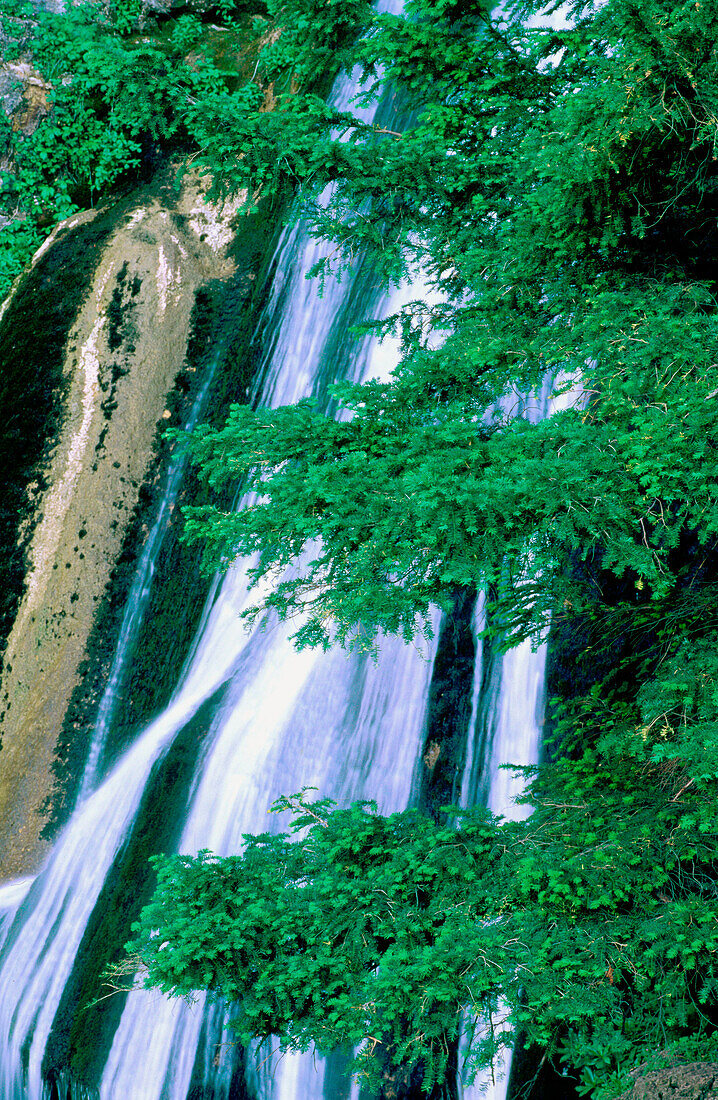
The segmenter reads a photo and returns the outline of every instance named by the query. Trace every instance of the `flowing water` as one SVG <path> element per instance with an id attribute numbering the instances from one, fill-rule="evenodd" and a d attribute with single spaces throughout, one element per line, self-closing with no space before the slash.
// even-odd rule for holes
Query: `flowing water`
<path id="1" fill-rule="evenodd" d="M 188 783 L 175 807 L 159 807 L 159 815 L 177 814 L 176 849 L 190 853 L 206 847 L 222 855 L 240 850 L 243 834 L 275 827 L 266 810 L 277 796 L 311 785 L 340 802 L 372 797 L 384 812 L 403 808 L 414 795 L 414 777 L 424 738 L 435 643 L 407 645 L 389 637 L 382 641 L 377 662 L 363 654 L 297 652 L 278 623 L 265 618 L 248 634 L 237 616 L 249 601 L 246 579 L 251 562 L 239 563 L 213 590 L 198 634 L 170 703 L 134 741 L 107 777 L 96 786 L 100 759 L 119 683 L 152 573 L 152 548 L 141 561 L 83 781 L 82 798 L 38 879 L 10 884 L 0 892 L 0 1096 L 5 1100 L 41 1100 L 48 1095 L 48 1053 L 58 1031 L 58 1013 L 76 976 L 76 957 L 83 954 L 98 901 L 123 863 L 164 763 L 183 739 L 195 747 Z M 191 1093 L 215 1100 L 229 1100 L 235 1080 L 228 1020 L 219 1008 L 168 999 L 136 988 L 127 996 L 97 1078 L 101 1100 L 187 1100 Z M 284 233 L 275 259 L 273 288 L 260 330 L 266 349 L 254 399 L 276 407 L 322 391 L 327 379 L 340 373 L 328 350 L 347 345 L 335 332 L 339 317 L 345 325 L 348 300 L 365 306 L 374 296 L 371 277 L 359 264 L 353 276 L 328 281 L 321 298 L 305 274 L 323 252 L 300 226 Z M 544 654 L 522 647 L 483 671 L 479 643 L 472 726 L 484 733 L 470 753 L 464 780 L 465 799 L 485 798 L 494 811 L 506 812 L 515 789 L 498 762 L 532 763 L 538 756 Z M 309 1055 L 273 1060 L 255 1052 L 246 1071 L 259 1100 L 348 1100 L 357 1090 L 333 1084 L 336 1075 Z M 392 346 L 356 341 L 351 362 L 342 364 L 342 376 L 357 379 L 391 370 Z M 345 107 L 356 88 L 344 77 L 335 89 L 336 102 Z M 178 488 L 170 472 L 164 509 Z"/>
<path id="2" fill-rule="evenodd" d="M 180 443 L 176 447 L 169 463 L 158 510 L 140 556 L 125 608 L 107 683 L 100 702 L 95 720 L 92 739 L 77 797 L 78 806 L 84 801 L 97 784 L 104 750 L 113 719 L 124 676 L 142 625 L 149 601 L 157 560 L 187 464 L 188 448 Z M 224 346 L 216 347 L 207 364 L 202 381 L 184 426 L 185 431 L 192 431 L 197 425 L 204 411 L 211 386 L 224 351 Z"/>

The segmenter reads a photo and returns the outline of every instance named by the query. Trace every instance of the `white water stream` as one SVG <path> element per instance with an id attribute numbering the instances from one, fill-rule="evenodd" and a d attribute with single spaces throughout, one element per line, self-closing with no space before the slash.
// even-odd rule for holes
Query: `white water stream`
<path id="1" fill-rule="evenodd" d="M 266 811 L 274 798 L 310 785 L 341 802 L 373 797 L 383 812 L 400 809 L 410 800 L 415 766 L 423 741 L 434 644 L 408 646 L 393 639 L 383 640 L 377 664 L 362 654 L 297 652 L 276 622 L 262 622 L 248 634 L 237 616 L 248 600 L 245 563 L 238 564 L 215 590 L 181 679 L 167 708 L 144 730 L 96 791 L 91 790 L 107 727 L 103 715 L 83 787 L 83 799 L 34 884 L 16 883 L 0 894 L 0 917 L 20 904 L 14 925 L 0 918 L 0 1081 L 1 1100 L 44 1100 L 43 1060 L 57 1009 L 98 896 L 132 826 L 154 765 L 207 701 L 218 695 L 191 790 L 178 850 L 191 852 L 207 847 L 221 854 L 239 851 L 243 833 L 268 830 L 273 824 Z M 201 997 L 192 1005 L 136 989 L 128 996 L 99 1085 L 101 1100 L 187 1100 L 199 1050 L 205 1049 L 204 1082 L 215 1100 L 228 1100 L 231 1076 L 222 1060 L 215 1066 L 211 1037 L 227 1041 L 226 1022 L 216 1008 L 207 1013 Z M 304 274 L 320 257 L 323 249 L 299 227 L 285 233 L 279 248 L 267 330 L 271 336 L 261 375 L 262 401 L 273 406 L 291 403 L 313 391 L 322 354 L 352 279 L 328 280 L 322 296 Z M 544 654 L 521 648 L 503 662 L 483 765 L 495 769 L 488 800 L 493 810 L 505 812 L 512 794 L 507 773 L 495 771 L 498 761 L 533 763 L 538 751 Z M 254 1077 L 260 1100 L 335 1100 L 324 1091 L 324 1067 L 308 1055 L 255 1066 Z M 391 370 L 392 347 L 366 341 L 343 376 L 355 379 Z M 339 80 L 335 100 L 345 107 L 355 90 L 350 79 Z M 135 582 L 144 592 L 148 576 Z M 475 688 L 475 717 L 481 710 Z"/>
<path id="2" fill-rule="evenodd" d="M 97 785 L 104 750 L 114 715 L 123 678 L 148 606 L 157 558 L 167 527 L 167 522 L 177 497 L 188 460 L 188 448 L 181 443 L 177 444 L 168 466 L 164 488 L 156 515 L 139 559 L 124 611 L 119 634 L 106 686 L 97 711 L 91 744 L 76 800 L 78 807 Z M 184 426 L 185 431 L 194 431 L 204 410 L 207 397 L 224 349 L 220 346 L 216 348 L 206 367 L 202 381 Z"/>

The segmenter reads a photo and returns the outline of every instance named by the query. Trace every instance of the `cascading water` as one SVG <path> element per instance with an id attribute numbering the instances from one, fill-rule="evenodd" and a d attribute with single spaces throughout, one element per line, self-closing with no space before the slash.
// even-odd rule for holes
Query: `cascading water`
<path id="1" fill-rule="evenodd" d="M 279 793 L 312 783 L 338 799 L 373 796 L 385 811 L 403 806 L 409 798 L 414 762 L 420 748 L 432 655 L 387 639 L 378 665 L 365 657 L 296 652 L 282 630 L 262 623 L 247 637 L 237 617 L 247 599 L 246 566 L 231 572 L 206 619 L 201 640 L 169 707 L 140 736 L 98 790 L 84 800 L 61 837 L 46 869 L 32 886 L 7 937 L 2 964 L 0 1083 L 4 1099 L 40 1100 L 44 1089 L 43 1062 L 57 1010 L 97 899 L 132 826 L 154 765 L 200 708 L 222 688 L 222 700 L 212 717 L 182 840 L 183 849 L 209 845 L 219 852 L 237 850 L 243 832 L 264 828 L 266 808 Z M 139 990 L 129 996 L 102 1078 L 101 1096 L 142 1100 L 187 1096 L 203 1015 L 183 1004 L 157 1003 Z M 271 404 L 291 403 L 313 389 L 315 368 L 348 280 L 319 299 L 304 277 L 306 267 L 320 257 L 313 242 L 297 230 L 286 235 L 277 264 L 284 307 L 264 376 Z M 308 1071 L 284 1061 L 269 1090 L 278 1097 L 291 1095 L 291 1079 Z M 85 786 L 88 791 L 105 732 L 100 729 L 89 763 Z M 343 80 L 339 94 L 350 98 L 351 84 Z M 314 1074 L 312 1088 L 321 1092 L 321 1074 Z"/>
<path id="2" fill-rule="evenodd" d="M 502 654 L 485 654 L 481 637 L 485 625 L 484 602 L 482 596 L 477 600 L 473 621 L 477 657 L 474 672 L 471 723 L 461 793 L 461 805 L 485 805 L 495 815 L 514 820 L 529 817 L 531 807 L 515 802 L 525 789 L 522 774 L 503 765 L 510 764 L 520 768 L 539 764 L 545 701 L 544 694 L 547 648 L 546 640 L 536 647 L 529 638 Z M 540 392 L 527 398 L 517 393 L 513 404 L 505 401 L 502 411 L 511 415 L 520 415 L 534 423 L 560 410 L 583 402 L 583 392 L 576 389 L 562 389 L 561 381 L 547 376 Z M 464 1085 L 461 1091 L 462 1100 L 505 1100 L 511 1064 L 511 1052 L 506 1050 L 492 1069 L 481 1071 L 471 1085 Z M 491 1025 L 500 1029 L 503 1023 L 500 1017 Z"/>
<path id="3" fill-rule="evenodd" d="M 411 797 L 415 764 L 423 743 L 434 644 L 420 648 L 384 638 L 377 663 L 362 654 L 297 652 L 277 623 L 264 620 L 247 635 L 237 616 L 248 603 L 247 562 L 233 569 L 214 592 L 179 684 L 167 708 L 145 729 L 98 788 L 92 789 L 112 706 L 112 687 L 100 718 L 83 785 L 83 800 L 60 838 L 46 867 L 21 900 L 28 883 L 14 885 L 0 901 L 7 914 L 19 903 L 16 919 L 0 923 L 4 944 L 0 969 L 0 1094 L 4 1100 L 40 1100 L 47 1095 L 47 1052 L 57 1017 L 98 900 L 110 874 L 124 858 L 140 807 L 166 753 L 201 716 L 202 747 L 182 807 L 176 845 L 184 852 L 207 847 L 222 855 L 239 850 L 245 832 L 267 831 L 266 810 L 276 796 L 310 785 L 341 802 L 372 797 L 384 812 L 404 807 Z M 215 1059 L 217 1045 L 228 1044 L 227 1019 L 217 1007 L 207 1009 L 201 998 L 192 1005 L 136 989 L 128 995 L 97 1084 L 102 1100 L 186 1100 L 197 1085 L 203 1097 L 227 1100 L 232 1090 L 231 1059 Z M 263 329 L 267 344 L 256 396 L 274 406 L 293 402 L 319 389 L 334 321 L 352 290 L 351 278 L 328 281 L 321 299 L 304 274 L 322 256 L 321 247 L 299 227 L 285 233 L 276 257 L 274 281 Z M 494 734 L 474 755 L 466 774 L 465 791 L 477 792 L 476 775 L 497 761 L 533 762 L 537 752 L 543 656 L 519 649 L 494 676 L 487 726 Z M 251 1086 L 261 1100 L 338 1100 L 325 1067 L 307 1055 L 249 1065 Z M 363 342 L 344 376 L 355 379 L 390 368 L 386 349 Z M 510 792 L 491 783 L 487 793 L 492 810 L 504 813 Z M 349 78 L 339 80 L 335 102 L 346 108 L 356 89 Z M 478 694 L 482 676 L 476 673 L 474 719 L 488 710 Z M 147 584 L 141 565 L 135 585 L 139 599 Z M 128 650 L 120 648 L 114 662 L 120 675 Z M 144 573 L 151 574 L 151 550 Z"/>
<path id="4" fill-rule="evenodd" d="M 76 801 L 80 805 L 96 786 L 108 735 L 115 712 L 119 690 L 148 606 L 156 562 L 167 528 L 167 522 L 176 501 L 188 459 L 188 449 L 180 443 L 170 459 L 159 507 L 140 557 L 125 608 L 109 675 L 97 712 L 91 742 Z M 205 369 L 204 376 L 184 426 L 185 430 L 192 431 L 197 425 L 204 411 L 209 391 L 224 350 L 220 344 L 213 352 Z"/>
<path id="5" fill-rule="evenodd" d="M 514 802 L 523 790 L 523 776 L 501 765 L 531 766 L 539 762 L 543 718 L 546 645 L 533 649 L 530 638 L 501 656 L 484 655 L 481 638 L 484 622 L 483 599 L 478 599 L 473 620 L 477 651 L 474 674 L 472 719 L 462 786 L 461 805 L 486 805 L 494 814 L 513 819 L 529 816 L 530 807 Z M 463 1085 L 461 1092 L 462 1100 L 505 1100 L 511 1063 L 510 1052 L 503 1052 L 493 1069 L 480 1071 L 472 1083 Z M 470 1022 L 469 1029 L 485 1026 L 481 1020 Z M 501 1018 L 492 1021 L 491 1026 L 501 1028 Z"/>

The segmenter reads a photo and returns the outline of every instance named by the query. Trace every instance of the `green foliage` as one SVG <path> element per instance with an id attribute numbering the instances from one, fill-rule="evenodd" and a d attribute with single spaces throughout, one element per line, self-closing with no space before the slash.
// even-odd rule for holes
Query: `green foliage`
<path id="1" fill-rule="evenodd" d="M 634 578 L 637 593 L 665 599 L 675 586 L 675 551 L 684 530 L 694 531 L 702 546 L 710 548 L 718 532 L 715 391 L 718 380 L 718 328 L 710 294 L 692 285 L 648 288 L 637 284 L 620 291 L 595 291 L 580 323 L 547 322 L 537 341 L 534 364 L 521 365 L 525 377 L 536 376 L 560 344 L 565 382 L 580 375 L 580 364 L 593 361 L 589 407 L 574 407 L 532 426 L 510 414 L 486 424 L 482 413 L 498 392 L 508 397 L 517 381 L 508 350 L 512 336 L 492 314 L 472 318 L 470 346 L 466 327 L 451 336 L 437 352 L 419 348 L 406 358 L 394 382 L 343 389 L 340 398 L 352 417 L 336 423 L 310 401 L 272 413 L 235 406 L 225 427 L 198 431 L 193 450 L 212 486 L 238 480 L 261 495 L 255 505 L 239 513 L 219 513 L 212 505 L 187 511 L 187 537 L 201 541 L 208 569 L 230 559 L 235 552 L 261 552 L 256 573 L 280 573 L 310 540 L 318 540 L 313 558 L 298 577 L 280 582 L 266 602 L 286 615 L 301 607 L 309 615 L 297 633 L 300 643 L 330 639 L 327 618 L 337 623 L 341 639 L 347 638 L 355 625 L 413 633 L 418 619 L 456 585 L 506 583 L 507 571 L 520 582 L 533 562 L 541 572 L 541 596 L 531 589 L 533 622 L 518 618 L 517 630 L 534 629 L 566 598 L 577 608 L 590 594 L 568 585 L 564 568 L 572 555 L 601 556 L 604 570 Z M 518 585 L 511 593 L 515 603 L 529 594 Z"/>
<path id="2" fill-rule="evenodd" d="M 175 155 L 178 165 L 189 154 L 195 156 L 212 139 L 221 150 L 222 119 L 255 115 L 263 100 L 265 84 L 255 56 L 268 23 L 262 18 L 254 26 L 249 16 L 231 4 L 219 4 L 215 13 L 223 25 L 206 27 L 199 19 L 186 13 L 158 24 L 141 3 L 130 0 L 105 5 L 85 0 L 56 14 L 19 3 L 4 5 L 0 22 L 5 61 L 30 61 L 46 85 L 47 105 L 33 125 L 26 126 L 19 117 L 0 121 L 0 148 L 7 166 L 0 180 L 0 216 L 9 221 L 0 238 L 0 299 L 54 224 L 82 207 L 92 206 L 123 183 L 134 182 L 160 158 Z M 236 160 L 243 152 L 236 141 L 230 155 Z M 221 158 L 218 151 L 210 167 L 217 167 Z"/>
<path id="3" fill-rule="evenodd" d="M 491 1015 L 501 999 L 532 1042 L 580 1069 L 582 1090 L 598 1099 L 618 1094 L 624 1072 L 657 1049 L 715 1058 L 716 966 L 716 802 L 718 715 L 716 624 L 718 325 L 716 318 L 718 55 L 716 0 L 574 2 L 565 29 L 543 27 L 531 0 L 503 6 L 408 0 L 405 15 L 379 14 L 364 0 L 272 0 L 252 22 L 231 2 L 217 5 L 220 31 L 186 13 L 158 24 L 134 0 L 73 4 L 60 16 L 5 4 L 6 57 L 30 57 L 50 87 L 50 112 L 30 134 L 5 125 L 0 213 L 12 219 L 0 247 L 0 295 L 56 220 L 110 193 L 157 156 L 189 154 L 222 190 L 298 195 L 297 211 L 335 244 L 335 265 L 368 248 L 387 285 L 421 264 L 441 304 L 412 303 L 378 329 L 400 333 L 404 358 L 391 383 L 338 388 L 334 405 L 348 414 L 340 421 L 312 401 L 272 411 L 234 407 L 225 428 L 198 430 L 191 444 L 208 483 L 256 490 L 256 503 L 238 515 L 209 507 L 189 511 L 186 537 L 200 543 L 207 569 L 257 551 L 256 575 L 276 578 L 264 605 L 298 621 L 297 643 L 368 642 L 382 629 L 410 635 L 460 586 L 483 586 L 497 594 L 494 620 L 505 642 L 541 631 L 550 619 L 583 623 L 588 651 L 615 665 L 607 678 L 562 705 L 555 734 L 569 755 L 530 776 L 531 820 L 512 825 L 475 812 L 444 828 L 410 811 L 384 820 L 365 804 L 345 810 L 292 798 L 299 835 L 248 837 L 245 854 L 225 860 L 180 857 L 160 863 L 158 893 L 136 932 L 149 983 L 180 994 L 204 987 L 236 1003 L 242 1038 L 278 1033 L 285 1048 L 360 1046 L 359 1070 L 371 1077 L 415 1070 L 428 1093 L 441 1087 L 462 1016 Z M 322 96 L 335 71 L 356 63 L 366 75 L 356 105 L 338 112 Z M 392 123 L 370 125 L 356 109 L 377 96 L 381 78 L 391 80 L 406 108 Z M 515 415 L 548 376 L 567 408 L 547 419 Z M 506 1035 L 492 1029 L 472 1045 L 477 1065 L 488 1061 Z M 284 572 L 308 546 L 313 552 L 299 576 Z"/>
<path id="4" fill-rule="evenodd" d="M 340 256 L 368 246 L 390 278 L 421 262 L 441 294 L 441 306 L 413 304 L 383 326 L 401 332 L 405 356 L 391 384 L 340 388 L 336 401 L 350 416 L 338 424 L 309 402 L 270 413 L 235 407 L 224 429 L 196 433 L 195 455 L 210 483 L 234 481 L 261 492 L 256 505 L 237 516 L 209 508 L 188 512 L 187 537 L 201 544 L 209 570 L 244 552 L 260 551 L 257 573 L 279 576 L 305 546 L 315 555 L 298 578 L 279 581 L 265 602 L 287 618 L 300 612 L 299 645 L 367 637 L 387 628 L 410 635 L 456 585 L 500 584 L 510 636 L 537 632 L 558 609 L 585 607 L 594 594 L 567 580 L 567 568 L 577 555 L 634 584 L 637 598 L 661 602 L 677 591 L 677 549 L 688 533 L 709 553 L 717 533 L 714 410 L 718 355 L 712 250 L 715 213 L 716 57 L 713 9 L 652 5 L 638 11 L 625 0 L 573 6 L 573 26 L 562 31 L 528 25 L 528 4 L 497 13 L 430 0 L 415 0 L 405 16 L 377 15 L 353 50 L 368 75 L 362 100 L 376 94 L 376 75 L 382 66 L 415 111 L 394 131 L 334 112 L 303 92 L 280 99 L 277 111 L 240 118 L 222 151 L 208 141 L 230 180 L 240 180 L 229 150 L 242 146 L 241 172 L 262 186 L 278 186 L 283 176 L 301 183 L 304 209 L 318 233 L 335 238 Z M 548 374 L 565 395 L 583 379 L 588 396 L 549 420 L 534 424 L 515 416 L 520 391 L 540 386 Z M 314 201 L 329 181 L 336 185 L 328 208 Z M 541 575 L 540 591 L 524 584 L 529 570 Z"/>
<path id="5" fill-rule="evenodd" d="M 495 858 L 495 842 L 489 827 L 478 820 L 469 827 L 461 844 L 452 829 L 437 831 L 430 821 L 413 812 L 382 819 L 366 804 L 331 813 L 326 803 L 307 805 L 313 821 L 303 838 L 295 843 L 286 836 L 249 837 L 244 856 L 217 861 L 204 852 L 196 861 L 178 856 L 161 866 L 159 891 L 143 918 L 144 933 L 136 946 L 148 959 L 145 938 L 152 944 L 151 981 L 170 991 L 185 992 L 202 986 L 238 1003 L 240 1037 L 280 1035 L 285 1049 L 306 1049 L 312 1040 L 325 1053 L 341 1044 L 367 1043 L 359 1062 L 370 1070 L 375 1047 L 391 1051 L 390 1067 L 422 1062 L 429 1082 L 442 1078 L 448 1054 L 447 1041 L 457 1034 L 456 1012 L 469 994 L 454 988 L 450 975 L 467 957 L 456 941 L 458 930 L 470 913 L 482 912 L 482 904 L 459 903 L 455 886 L 480 883 Z M 171 920 L 156 924 L 171 897 Z M 477 985 L 476 995 L 494 983 L 483 981 Z M 478 870 L 480 854 L 487 868 Z"/>
<path id="6" fill-rule="evenodd" d="M 262 54 L 261 64 L 267 79 L 278 82 L 276 92 L 288 92 L 311 86 L 318 77 L 326 79 L 328 74 L 335 74 L 345 61 L 352 59 L 350 54 L 344 52 L 349 42 L 353 42 L 359 33 L 370 25 L 375 16 L 369 0 L 268 0 L 267 13 L 277 32 L 271 36 L 272 40 Z"/>
<path id="7" fill-rule="evenodd" d="M 3 276 L 7 279 L 27 262 L 28 255 L 54 223 L 86 205 L 92 205 L 125 175 L 139 170 L 144 144 L 151 139 L 162 140 L 176 134 L 181 124 L 175 107 L 197 82 L 196 74 L 176 69 L 180 57 L 179 48 L 169 55 L 148 40 L 128 38 L 121 19 L 113 26 L 94 4 L 73 5 L 60 15 L 42 12 L 35 23 L 25 23 L 25 34 L 16 42 L 15 57 L 31 56 L 33 64 L 47 85 L 47 110 L 34 129 L 16 125 L 4 135 L 9 170 L 3 174 L 0 196 L 0 209 L 17 220 L 2 235 Z M 5 281 L 0 289 L 3 296 L 9 284 Z"/>
<path id="8" fill-rule="evenodd" d="M 413 810 L 382 819 L 368 803 L 342 810 L 295 795 L 274 808 L 294 810 L 293 835 L 247 836 L 244 854 L 219 860 L 207 853 L 159 859 L 159 887 L 129 946 L 146 966 L 146 983 L 177 995 L 203 988 L 236 1004 L 241 1040 L 278 1035 L 282 1049 L 305 1050 L 313 1041 L 324 1054 L 343 1044 L 360 1048 L 355 1070 L 375 1084 L 380 1074 L 417 1070 L 427 1093 L 442 1079 L 461 1019 L 484 1019 L 471 1048 L 473 1066 L 486 1065 L 511 1035 L 485 1026 L 500 1002 L 514 1024 L 547 1053 L 580 1067 L 583 1091 L 597 1098 L 618 1095 L 627 1071 L 658 1049 L 680 1048 L 689 1035 L 697 1058 L 714 1058 L 717 1044 L 711 1012 L 718 996 L 718 893 L 715 886 L 718 765 L 701 771 L 683 748 L 699 735 L 672 731 L 673 754 L 666 757 L 664 733 L 624 724 L 578 759 L 539 769 L 529 784 L 532 818 L 519 823 L 502 822 L 479 810 L 463 814 L 457 826 L 440 826 Z"/>
<path id="9" fill-rule="evenodd" d="M 340 68 L 349 44 L 374 16 L 367 0 L 273 0 L 267 5 L 218 0 L 210 13 L 219 26 L 186 13 L 156 19 L 140 0 L 85 1 L 67 6 L 61 14 L 36 9 L 22 0 L 8 0 L 0 17 L 0 35 L 5 60 L 31 60 L 48 87 L 48 113 L 31 134 L 3 119 L 0 140 L 8 167 L 0 183 L 0 215 L 25 220 L 27 228 L 4 233 L 0 241 L 0 298 L 7 292 L 12 275 L 26 265 L 32 250 L 55 223 L 83 206 L 93 205 L 125 181 L 134 179 L 160 155 L 189 156 L 213 177 L 218 188 L 248 189 L 250 203 L 257 192 L 277 191 L 314 172 L 325 154 L 326 142 L 318 139 L 336 119 L 317 94 Z"/>
<path id="10" fill-rule="evenodd" d="M 494 595 L 491 622 L 505 644 L 557 622 L 581 625 L 588 688 L 558 703 L 553 732 L 565 756 L 527 776 L 531 819 L 507 824 L 473 811 L 449 829 L 409 813 L 382 820 L 366 805 L 344 810 L 289 800 L 305 830 L 297 837 L 249 837 L 245 854 L 230 860 L 176 858 L 160 865 L 160 888 L 137 933 L 148 982 L 177 993 L 204 987 L 237 1003 L 243 1038 L 276 1033 L 287 1048 L 361 1046 L 359 1069 L 371 1077 L 412 1067 L 429 1093 L 442 1078 L 461 1017 L 493 1014 L 500 998 L 529 1041 L 576 1069 L 582 1093 L 603 1100 L 626 1088 L 626 1072 L 658 1050 L 672 1057 L 716 1058 L 718 683 L 715 604 L 718 537 L 716 235 L 718 48 L 716 3 L 573 3 L 565 29 L 542 27 L 537 3 L 457 5 L 446 0 L 410 0 L 404 16 L 358 14 L 363 36 L 342 48 L 365 69 L 361 106 L 375 95 L 382 71 L 406 99 L 405 120 L 379 127 L 321 105 L 306 88 L 300 43 L 279 40 L 285 82 L 271 117 L 244 115 L 219 147 L 208 126 L 207 151 L 220 152 L 227 185 L 293 183 L 314 231 L 336 242 L 332 263 L 367 246 L 388 283 L 421 263 L 440 304 L 413 303 L 376 329 L 400 333 L 404 357 L 391 382 L 335 389 L 341 421 L 315 401 L 270 411 L 234 406 L 224 428 L 197 430 L 191 447 L 210 486 L 238 485 L 257 494 L 243 513 L 188 509 L 187 538 L 200 544 L 207 569 L 228 564 L 237 553 L 258 553 L 254 577 L 272 576 L 261 606 L 296 620 L 299 645 L 370 641 L 380 629 L 412 634 L 459 586 L 482 586 Z M 563 409 L 546 419 L 520 413 L 548 378 Z M 475 1063 L 484 1065 L 506 1036 L 493 1030 L 472 1044 Z M 230 163 L 237 141 L 248 153 L 240 165 Z M 334 186 L 328 207 L 317 200 L 328 182 Z M 286 568 L 308 551 L 298 575 Z"/>

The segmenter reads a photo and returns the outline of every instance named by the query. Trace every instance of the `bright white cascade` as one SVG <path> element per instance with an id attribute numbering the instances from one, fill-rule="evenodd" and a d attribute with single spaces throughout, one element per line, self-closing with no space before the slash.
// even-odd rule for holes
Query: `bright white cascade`
<path id="1" fill-rule="evenodd" d="M 115 712 L 119 689 L 148 605 L 157 556 L 161 548 L 169 516 L 176 500 L 187 464 L 188 455 L 186 446 L 178 445 L 170 461 L 160 504 L 140 557 L 127 601 L 107 683 L 98 708 L 92 739 L 77 798 L 77 805 L 81 804 L 96 786 L 106 742 Z M 218 345 L 206 368 L 203 379 L 184 426 L 185 430 L 192 431 L 197 425 L 204 410 L 208 393 L 224 349 Z"/>
<path id="2" fill-rule="evenodd" d="M 282 826 L 266 813 L 274 798 L 310 785 L 341 802 L 372 797 L 384 813 L 404 807 L 411 796 L 415 764 L 422 745 L 435 645 L 383 640 L 377 664 L 364 654 L 297 652 L 277 623 L 263 622 L 248 634 L 237 616 L 249 602 L 246 578 L 250 561 L 237 565 L 214 590 L 180 681 L 167 708 L 140 735 L 94 792 L 94 765 L 89 769 L 82 800 L 36 882 L 11 884 L 0 893 L 0 1097 L 4 1100 L 45 1100 L 42 1065 L 53 1022 L 89 920 L 109 872 L 130 831 L 154 766 L 203 705 L 212 699 L 214 709 L 190 793 L 178 848 L 190 852 L 207 847 L 222 855 L 240 850 L 242 834 Z M 216 1046 L 230 1041 L 222 1013 L 199 1000 L 192 1005 L 136 989 L 129 995 L 99 1085 L 102 1100 L 185 1100 L 198 1071 L 219 1100 L 229 1096 L 229 1059 L 215 1063 Z M 334 321 L 351 288 L 351 279 L 328 280 L 322 298 L 304 273 L 322 257 L 322 247 L 297 226 L 281 239 L 265 329 L 271 336 L 260 379 L 262 402 L 277 407 L 313 393 Z M 494 736 L 467 767 L 467 785 L 479 760 L 490 769 L 499 761 L 532 762 L 538 752 L 544 655 L 520 648 L 503 662 L 488 722 Z M 334 1100 L 324 1093 L 325 1066 L 306 1055 L 256 1064 L 254 1072 L 260 1100 Z M 366 341 L 348 370 L 351 379 L 388 374 L 393 366 L 393 349 Z M 490 787 L 489 803 L 496 812 L 506 812 L 513 790 L 497 784 Z M 337 83 L 335 103 L 345 108 L 356 90 L 351 78 Z M 487 704 L 480 702 L 476 673 L 475 719 Z"/>
<path id="3" fill-rule="evenodd" d="M 377 664 L 363 655 L 297 653 L 282 630 L 266 622 L 247 635 L 237 616 L 248 600 L 245 563 L 230 572 L 204 619 L 202 635 L 169 706 L 141 735 L 102 784 L 79 807 L 58 842 L 47 867 L 29 891 L 9 934 L 0 972 L 0 1094 L 6 1100 L 42 1100 L 42 1062 L 53 1021 L 87 923 L 109 871 L 133 823 L 153 766 L 205 702 L 222 687 L 222 701 L 214 714 L 181 841 L 182 850 L 210 847 L 219 853 L 239 850 L 243 832 L 267 829 L 266 808 L 278 794 L 312 784 L 341 801 L 372 796 L 386 812 L 408 802 L 415 761 L 421 746 L 433 650 L 386 639 Z M 101 1096 L 129 1100 L 185 1100 L 189 1087 L 202 1021 L 201 1005 L 174 1003 L 137 991 L 129 996 L 102 1079 Z M 320 355 L 349 280 L 340 285 L 330 281 L 321 300 L 303 274 L 320 257 L 319 247 L 298 229 L 286 234 L 277 260 L 278 286 L 282 286 L 282 314 L 264 380 L 271 405 L 288 404 L 311 392 Z M 313 1060 L 283 1060 L 264 1093 L 275 1100 L 296 1095 L 301 1080 L 302 1100 L 321 1095 L 322 1072 L 313 1072 Z M 339 97 L 349 99 L 355 90 L 347 80 L 340 82 Z M 352 375 L 359 379 L 370 353 L 367 347 Z M 8 895 L 8 909 L 20 898 L 20 888 Z"/>

